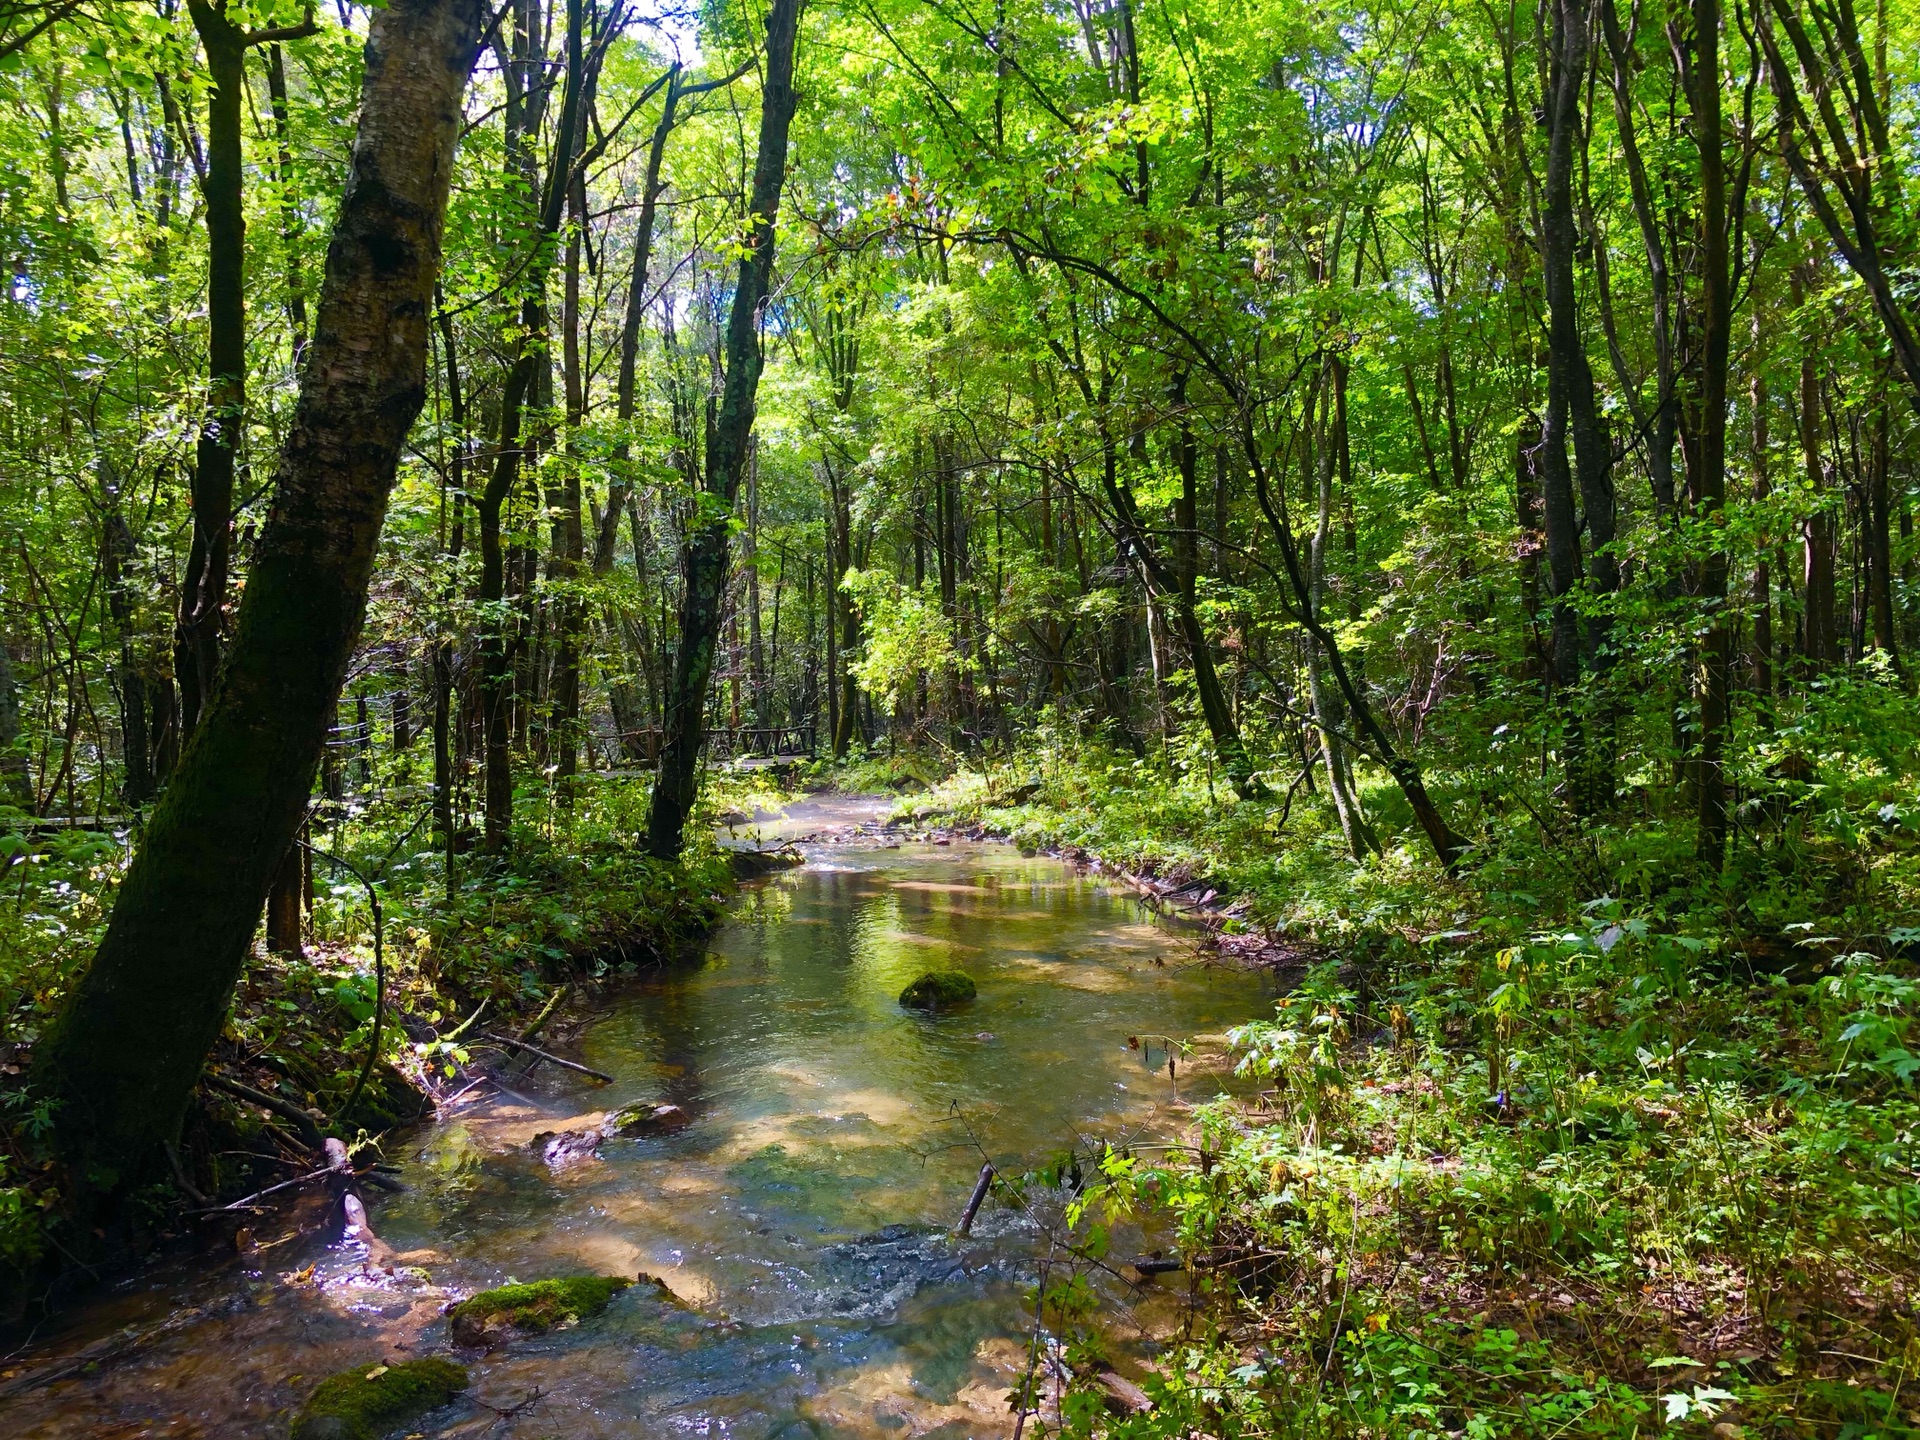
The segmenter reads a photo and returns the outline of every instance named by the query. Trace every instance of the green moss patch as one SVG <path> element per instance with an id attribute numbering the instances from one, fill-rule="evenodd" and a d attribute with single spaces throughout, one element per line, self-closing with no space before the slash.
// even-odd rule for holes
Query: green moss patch
<path id="1" fill-rule="evenodd" d="M 667 1133 L 684 1128 L 692 1119 L 681 1107 L 665 1102 L 645 1101 L 619 1109 L 609 1116 L 601 1128 L 605 1136 L 642 1137 Z"/>
<path id="2" fill-rule="evenodd" d="M 585 1276 L 508 1285 L 476 1294 L 448 1312 L 453 1339 L 462 1346 L 484 1346 L 496 1343 L 512 1332 L 541 1333 L 569 1325 L 604 1309 L 615 1295 L 635 1283 L 630 1279 L 607 1276 Z"/>
<path id="3" fill-rule="evenodd" d="M 973 1000 L 977 993 L 976 984 L 970 976 L 961 971 L 933 971 L 922 975 L 907 986 L 899 995 L 899 1002 L 904 1008 L 936 1010 Z"/>
<path id="4" fill-rule="evenodd" d="M 469 1379 L 466 1369 L 448 1360 L 432 1357 L 391 1365 L 371 1364 L 337 1374 L 318 1385 L 292 1424 L 291 1440 L 378 1440 L 406 1422 L 450 1402 L 468 1387 Z"/>

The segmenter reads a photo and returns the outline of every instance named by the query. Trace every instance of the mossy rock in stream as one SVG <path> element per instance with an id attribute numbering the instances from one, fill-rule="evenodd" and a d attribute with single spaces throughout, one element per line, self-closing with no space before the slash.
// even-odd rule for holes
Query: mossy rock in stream
<path id="1" fill-rule="evenodd" d="M 751 849 L 728 849 L 727 856 L 735 880 L 750 880 L 804 864 L 804 856 L 790 845 L 771 850 Z"/>
<path id="2" fill-rule="evenodd" d="M 448 1312 L 453 1339 L 460 1345 L 474 1347 L 492 1345 L 513 1331 L 541 1333 L 568 1325 L 603 1310 L 615 1295 L 635 1283 L 627 1278 L 606 1276 L 585 1276 L 508 1285 L 474 1295 Z"/>
<path id="3" fill-rule="evenodd" d="M 601 1128 L 604 1136 L 636 1138 L 665 1134 L 685 1128 L 692 1118 L 679 1106 L 667 1102 L 645 1101 L 618 1109 L 608 1116 Z"/>
<path id="4" fill-rule="evenodd" d="M 976 984 L 970 976 L 961 971 L 929 971 L 910 983 L 900 994 L 899 1003 L 904 1007 L 912 1009 L 939 1010 L 975 999 L 977 992 Z"/>
<path id="5" fill-rule="evenodd" d="M 292 1424 L 291 1440 L 378 1440 L 403 1424 L 450 1402 L 469 1386 L 468 1371 L 452 1361 L 431 1357 L 391 1365 L 371 1364 L 337 1374 L 318 1385 Z"/>

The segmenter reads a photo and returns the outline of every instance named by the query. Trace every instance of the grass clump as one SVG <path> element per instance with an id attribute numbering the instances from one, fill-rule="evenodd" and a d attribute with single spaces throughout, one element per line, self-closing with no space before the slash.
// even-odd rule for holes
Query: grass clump
<path id="1" fill-rule="evenodd" d="M 971 976 L 959 971 L 931 971 L 920 976 L 903 989 L 898 1000 L 903 1007 L 912 1009 L 939 1010 L 975 999 L 977 987 Z"/>
<path id="2" fill-rule="evenodd" d="M 449 1313 L 452 1336 L 460 1345 L 481 1346 L 495 1343 L 511 1332 L 542 1333 L 569 1325 L 604 1309 L 616 1294 L 635 1283 L 630 1279 L 606 1276 L 582 1276 L 512 1284 L 479 1293 L 455 1306 Z"/>
<path id="3" fill-rule="evenodd" d="M 292 1424 L 291 1440 L 377 1440 L 405 1423 L 448 1403 L 468 1387 L 469 1377 L 463 1366 L 441 1358 L 430 1357 L 408 1362 L 357 1367 L 331 1377 L 317 1386 Z"/>
<path id="4" fill-rule="evenodd" d="M 1920 1319 L 1920 826 L 1910 821 L 1919 748 L 1875 758 L 1849 737 L 1913 735 L 1912 708 L 1828 717 L 1811 702 L 1805 724 L 1743 750 L 1741 825 L 1718 874 L 1696 864 L 1694 815 L 1663 803 L 1652 768 L 1601 814 L 1568 821 L 1534 761 L 1496 734 L 1475 761 L 1428 772 L 1475 847 L 1457 875 L 1441 873 L 1395 795 L 1362 763 L 1358 786 L 1381 846 L 1356 860 L 1322 795 L 1239 803 L 1207 770 L 1088 743 L 1024 747 L 901 804 L 903 817 L 1002 834 L 1026 847 L 1219 891 L 1219 947 L 1282 965 L 1284 996 L 1274 1013 L 1233 1032 L 1244 1096 L 1205 1106 L 1176 1149 L 1097 1145 L 1073 1158 L 1072 1175 L 1090 1174 L 1036 1301 L 1075 1376 L 1059 1413 L 1070 1436 L 1317 1440 L 1689 1437 L 1920 1437 Z M 1117 1420 L 1094 1378 L 1113 1358 L 1096 1272 L 1112 1241 L 1139 1223 L 1172 1237 L 1197 1303 L 1145 1382 L 1154 1411 Z M 1816 705 L 1878 702 L 1831 682 Z M 1774 763 L 1789 739 L 1815 757 L 1809 768 Z M 1041 1366 L 1023 1394 L 1031 1406 L 1051 1395 Z"/>

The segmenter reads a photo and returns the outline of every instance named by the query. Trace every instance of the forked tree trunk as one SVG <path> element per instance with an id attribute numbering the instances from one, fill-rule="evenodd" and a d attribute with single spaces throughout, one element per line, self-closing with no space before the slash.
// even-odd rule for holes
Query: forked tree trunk
<path id="1" fill-rule="evenodd" d="M 786 170 L 789 131 L 797 99 L 792 86 L 795 41 L 802 0 L 774 0 L 767 14 L 761 125 L 749 210 L 750 248 L 742 262 L 728 320 L 725 379 L 718 409 L 709 426 L 704 488 L 716 504 L 714 517 L 694 530 L 687 540 L 679 642 L 665 708 L 665 736 L 649 813 L 649 851 L 655 858 L 675 860 L 681 851 L 685 824 L 695 799 L 699 758 L 704 739 L 704 713 L 725 594 L 729 555 L 728 528 L 747 460 L 761 368 L 760 313 L 771 283 L 779 196 Z"/>
<path id="2" fill-rule="evenodd" d="M 281 458 L 273 507 L 258 543 L 219 690 L 184 751 L 119 889 L 106 937 L 36 1056 L 35 1084 L 59 1108 L 55 1142 L 82 1196 L 124 1194 L 155 1144 L 175 1134 L 246 957 L 269 881 L 299 823 L 363 618 L 370 575 L 402 444 L 424 398 L 427 333 L 464 87 L 479 40 L 480 0 L 393 0 L 371 15 L 358 139 L 331 244 L 301 394 Z"/>

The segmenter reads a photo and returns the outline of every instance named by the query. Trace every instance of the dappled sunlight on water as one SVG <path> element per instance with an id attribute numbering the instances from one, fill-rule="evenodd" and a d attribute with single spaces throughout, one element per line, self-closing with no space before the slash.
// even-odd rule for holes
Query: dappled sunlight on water
<path id="1" fill-rule="evenodd" d="M 991 845 L 834 847 L 744 893 L 699 968 L 633 983 L 581 1039 L 582 1059 L 619 1079 L 599 1089 L 547 1070 L 389 1148 L 410 1190 L 374 1204 L 373 1224 L 402 1262 L 393 1275 L 298 1236 L 250 1257 L 149 1275 L 71 1322 L 70 1344 L 186 1306 L 201 1311 L 94 1375 L 57 1383 L 13 1405 L 11 1435 L 271 1435 L 317 1378 L 362 1361 L 450 1350 L 441 1310 L 447 1299 L 508 1280 L 587 1272 L 656 1276 L 668 1293 L 639 1286 L 576 1328 L 466 1355 L 478 1397 L 505 1408 L 539 1390 L 539 1404 L 486 1433 L 537 1436 L 990 1436 L 1011 1432 L 1006 1395 L 1022 1367 L 1028 1323 L 1018 1298 L 1032 1274 L 1037 1232 L 1023 1216 L 989 1207 L 968 1240 L 950 1237 L 984 1153 L 1015 1174 L 1078 1142 L 1176 1131 L 1189 1104 L 1217 1093 L 1225 1066 L 1185 1062 L 1169 1077 L 1163 1037 L 1211 1037 L 1267 1009 L 1270 984 L 1260 976 L 1193 964 L 1190 948 L 1142 919 L 1137 904 L 1052 862 Z M 552 1171 L 534 1136 L 597 1123 L 608 1111 L 643 1098 L 681 1105 L 692 1123 L 670 1136 L 605 1141 L 597 1158 Z M 933 1018 L 900 1009 L 899 990 L 929 967 L 965 969 L 979 986 L 973 1003 Z M 465 1403 L 413 1427 L 425 1434 L 481 1434 L 500 1417 Z"/>

